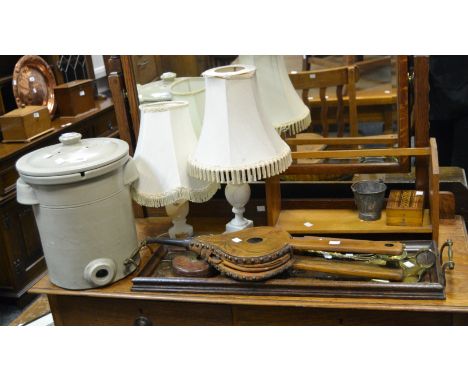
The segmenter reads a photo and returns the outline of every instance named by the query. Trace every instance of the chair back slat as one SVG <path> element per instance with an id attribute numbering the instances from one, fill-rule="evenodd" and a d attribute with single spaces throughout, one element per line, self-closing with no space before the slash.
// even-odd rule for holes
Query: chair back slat
<path id="1" fill-rule="evenodd" d="M 329 69 L 291 73 L 289 76 L 295 89 L 302 90 L 302 98 L 305 104 L 310 107 L 309 96 L 310 89 L 319 89 L 320 102 L 321 108 L 320 116 L 322 128 L 322 135 L 327 138 L 329 134 L 328 101 L 327 100 L 327 88 L 336 87 L 337 108 L 336 111 L 336 122 L 338 129 L 338 137 L 344 136 L 344 128 L 345 124 L 344 115 L 344 100 L 345 92 L 347 92 L 349 115 L 350 136 L 358 136 L 357 117 L 356 94 L 356 88 L 355 84 L 359 76 L 359 72 L 355 66 L 343 66 Z"/>

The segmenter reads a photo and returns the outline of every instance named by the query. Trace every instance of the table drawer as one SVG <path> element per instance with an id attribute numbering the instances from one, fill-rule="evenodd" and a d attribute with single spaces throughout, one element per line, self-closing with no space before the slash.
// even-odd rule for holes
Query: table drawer
<path id="1" fill-rule="evenodd" d="M 49 296 L 49 301 L 56 325 L 135 325 L 137 320 L 141 326 L 145 324 L 160 325 L 232 325 L 231 307 L 229 305 L 198 303 L 185 303 L 145 300 L 136 300 L 117 298 L 108 298 L 73 296 Z"/>
<path id="2" fill-rule="evenodd" d="M 233 307 L 234 325 L 353 325 L 351 326 L 361 325 L 452 325 L 452 314 L 448 313 L 415 312 L 409 311 L 386 311 L 350 309 L 332 309 L 268 306 L 259 306 L 237 305 Z"/>
<path id="3" fill-rule="evenodd" d="M 11 165 L 2 170 L 0 170 L 0 196 L 3 196 L 14 190 L 16 185 L 16 181 L 18 177 L 18 173 L 17 172 L 14 164 Z"/>
<path id="4" fill-rule="evenodd" d="M 56 325 L 134 325 L 138 322 L 142 325 L 280 325 L 443 325 L 466 324 L 468 315 L 461 315 L 457 318 L 453 314 L 446 312 L 425 312 L 376 310 L 311 308 L 271 306 L 231 305 L 221 304 L 179 302 L 172 302 L 102 297 L 71 296 L 49 295 L 49 301 Z"/>
<path id="5" fill-rule="evenodd" d="M 103 137 L 108 136 L 112 134 L 118 130 L 114 111 L 113 109 L 107 112 L 100 115 L 93 119 L 91 123 L 91 133 L 93 137 Z"/>

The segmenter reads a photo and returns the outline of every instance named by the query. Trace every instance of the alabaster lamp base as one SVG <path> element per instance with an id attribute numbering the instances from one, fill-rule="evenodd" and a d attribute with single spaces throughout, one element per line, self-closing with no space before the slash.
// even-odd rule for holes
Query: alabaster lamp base
<path id="1" fill-rule="evenodd" d="M 251 192 L 250 187 L 248 183 L 244 183 L 242 184 L 228 184 L 225 189 L 225 195 L 228 202 L 233 206 L 232 211 L 235 216 L 230 222 L 226 224 L 226 232 L 233 232 L 242 230 L 248 228 L 253 227 L 253 221 L 245 218 L 243 215 L 245 211 L 244 207 L 247 203 L 249 201 Z"/>
<path id="2" fill-rule="evenodd" d="M 173 225 L 168 231 L 170 238 L 176 238 L 189 237 L 193 236 L 193 227 L 185 222 L 189 211 L 189 202 L 186 200 L 178 200 L 177 202 L 170 204 L 165 207 L 167 215 L 171 218 Z"/>

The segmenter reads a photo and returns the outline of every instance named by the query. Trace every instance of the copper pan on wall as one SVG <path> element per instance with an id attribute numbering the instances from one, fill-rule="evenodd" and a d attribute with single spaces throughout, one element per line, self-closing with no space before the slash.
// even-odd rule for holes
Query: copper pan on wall
<path id="1" fill-rule="evenodd" d="M 50 116 L 53 117 L 57 107 L 54 94 L 54 88 L 56 84 L 53 73 L 45 60 L 38 56 L 25 55 L 16 63 L 13 74 L 13 91 L 16 103 L 18 107 L 22 107 L 26 105 L 40 105 L 47 106 Z"/>

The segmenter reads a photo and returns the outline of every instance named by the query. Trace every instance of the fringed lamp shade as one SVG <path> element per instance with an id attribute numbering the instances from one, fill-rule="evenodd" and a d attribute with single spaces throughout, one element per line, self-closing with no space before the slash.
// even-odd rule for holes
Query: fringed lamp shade
<path id="1" fill-rule="evenodd" d="M 181 200 L 187 200 L 199 203 L 209 200 L 218 189 L 219 185 L 190 177 L 187 172 L 187 158 L 194 151 L 197 141 L 192 126 L 187 102 L 171 101 L 140 105 L 141 115 L 141 123 L 137 147 L 134 156 L 134 160 L 139 172 L 139 180 L 133 184 L 132 195 L 135 201 L 141 205 L 149 207 L 163 207 Z"/>
<path id="2" fill-rule="evenodd" d="M 203 121 L 205 97 L 205 83 L 203 77 L 187 77 L 174 82 L 170 87 L 170 91 L 172 95 L 172 99 L 175 100 L 186 101 L 189 105 L 189 110 L 194 130 L 197 137 L 199 137 Z"/>
<path id="3" fill-rule="evenodd" d="M 205 112 L 202 129 L 196 150 L 189 160 L 189 173 L 194 177 L 209 182 L 240 184 L 259 180 L 279 174 L 285 171 L 291 163 L 291 151 L 289 147 L 280 137 L 273 128 L 267 117 L 263 112 L 258 95 L 255 77 L 255 67 L 248 65 L 230 65 L 222 67 L 211 69 L 203 73 L 206 85 L 205 100 Z"/>
<path id="4" fill-rule="evenodd" d="M 291 82 L 285 65 L 283 56 L 272 56 L 264 55 L 262 56 L 239 56 L 239 63 L 256 66 L 256 74 L 260 98 L 261 102 L 273 125 L 279 133 L 286 133 L 293 135 L 303 131 L 308 128 L 311 122 L 310 110 L 304 103 L 294 88 Z"/>
<path id="5" fill-rule="evenodd" d="M 292 162 L 290 148 L 279 136 L 262 108 L 255 79 L 255 67 L 248 65 L 230 65 L 209 70 L 203 73 L 206 85 L 205 100 L 205 112 L 201 134 L 195 152 L 189 159 L 189 174 L 207 182 L 227 183 L 225 190 L 226 199 L 233 207 L 234 217 L 226 226 L 226 232 L 238 231 L 252 226 L 253 222 L 244 217 L 245 205 L 250 197 L 250 189 L 248 182 L 256 181 L 283 173 Z"/>

